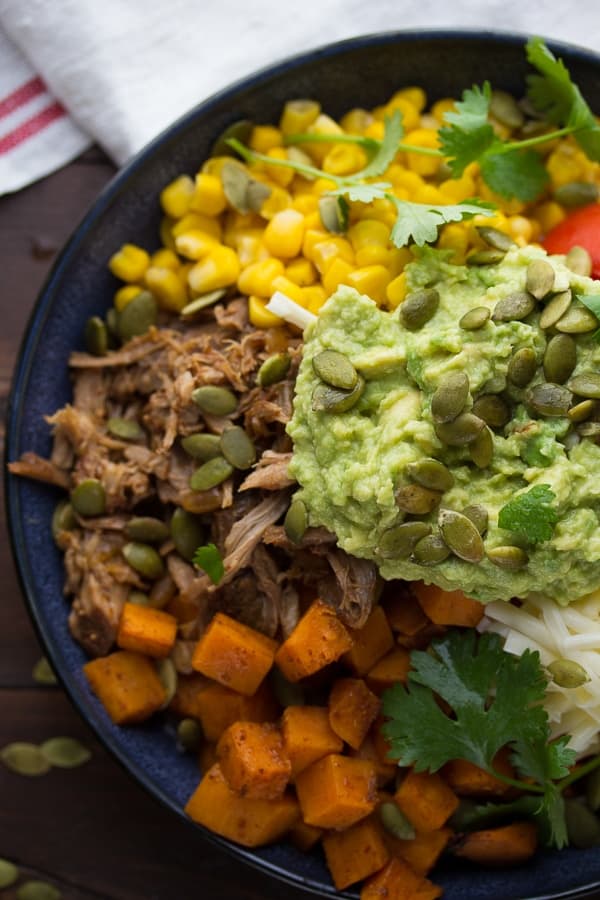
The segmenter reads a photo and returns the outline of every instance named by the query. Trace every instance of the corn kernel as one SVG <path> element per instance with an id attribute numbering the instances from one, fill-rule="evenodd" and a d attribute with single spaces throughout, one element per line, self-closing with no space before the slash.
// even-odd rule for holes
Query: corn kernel
<path id="1" fill-rule="evenodd" d="M 283 324 L 283 320 L 270 311 L 266 309 L 266 301 L 259 297 L 252 295 L 248 297 L 248 313 L 251 324 L 258 328 L 269 328 L 278 326 Z"/>
<path id="2" fill-rule="evenodd" d="M 367 158 L 363 149 L 357 145 L 349 144 L 339 144 L 333 146 L 326 155 L 322 163 L 323 171 L 332 174 L 340 176 L 351 174 L 359 171 L 364 168 L 367 162 Z"/>
<path id="3" fill-rule="evenodd" d="M 240 213 L 234 210 L 229 210 L 224 217 L 224 224 L 222 236 L 222 242 L 228 246 L 235 247 L 236 241 L 239 234 L 246 233 L 255 230 L 262 233 L 264 226 L 264 221 L 256 214 L 252 212 L 248 213 Z"/>
<path id="4" fill-rule="evenodd" d="M 322 227 L 311 227 L 305 222 L 306 228 L 303 241 L 302 250 L 302 255 L 313 262 L 313 252 L 316 245 L 322 241 L 327 239 L 329 235 Z M 320 225 L 320 216 L 318 221 Z"/>
<path id="5" fill-rule="evenodd" d="M 347 280 L 349 285 L 353 287 L 362 294 L 365 294 L 379 304 L 383 303 L 386 297 L 386 289 L 390 281 L 390 275 L 387 269 L 381 265 L 373 265 L 354 270 L 349 274 Z"/>
<path id="6" fill-rule="evenodd" d="M 276 127 L 269 125 L 258 125 L 253 128 L 249 143 L 250 148 L 256 152 L 265 154 L 274 147 L 283 145 L 283 137 L 281 131 Z"/>
<path id="7" fill-rule="evenodd" d="M 398 91 L 395 96 L 406 99 L 416 108 L 419 113 L 423 112 L 427 104 L 427 96 L 423 88 L 416 86 L 409 86 Z"/>
<path id="8" fill-rule="evenodd" d="M 120 312 L 127 306 L 129 302 L 143 290 L 143 287 L 139 285 L 128 284 L 117 290 L 114 296 L 114 306 L 117 311 Z"/>
<path id="9" fill-rule="evenodd" d="M 461 223 L 450 223 L 441 229 L 438 245 L 441 249 L 445 249 L 455 251 L 451 261 L 455 264 L 463 264 L 469 244 L 469 232 L 465 226 Z"/>
<path id="10" fill-rule="evenodd" d="M 210 253 L 190 270 L 188 277 L 188 282 L 193 291 L 199 294 L 204 293 L 235 284 L 240 272 L 240 265 L 236 253 L 231 248 L 218 244 Z"/>
<path id="11" fill-rule="evenodd" d="M 355 255 L 356 266 L 360 268 L 367 266 L 378 264 L 383 265 L 387 267 L 389 260 L 389 250 L 384 246 L 376 244 L 367 244 L 357 251 Z"/>
<path id="12" fill-rule="evenodd" d="M 406 152 L 406 159 L 409 169 L 423 176 L 430 176 L 436 174 L 441 162 L 441 157 L 421 154 L 417 152 Z M 439 143 L 437 131 L 421 128 L 417 128 L 407 133 L 404 140 L 406 144 L 429 149 L 439 149 Z"/>
<path id="13" fill-rule="evenodd" d="M 565 142 L 561 142 L 550 154 L 546 162 L 546 168 L 550 177 L 552 184 L 555 188 L 568 183 L 584 180 L 585 170 L 581 157 L 573 146 Z"/>
<path id="14" fill-rule="evenodd" d="M 546 233 L 556 226 L 565 218 L 566 214 L 562 207 L 556 201 L 549 201 L 539 205 L 535 211 L 535 216 L 541 228 L 542 233 Z"/>
<path id="15" fill-rule="evenodd" d="M 150 256 L 144 249 L 133 244 L 125 244 L 109 259 L 108 266 L 113 275 L 128 283 L 135 283 L 142 279 L 150 261 Z"/>
<path id="16" fill-rule="evenodd" d="M 322 279 L 322 284 L 325 291 L 328 296 L 332 294 L 336 291 L 340 284 L 349 284 L 348 277 L 354 270 L 354 266 L 346 261 L 338 257 L 334 259 L 329 266 Z"/>
<path id="17" fill-rule="evenodd" d="M 237 281 L 237 285 L 241 293 L 249 295 L 254 295 L 265 298 L 270 298 L 273 292 L 273 280 L 278 277 L 284 275 L 284 265 L 280 259 L 271 257 L 248 265 L 240 274 Z"/>
<path id="18" fill-rule="evenodd" d="M 260 215 L 264 218 L 269 220 L 277 213 L 283 210 L 287 209 L 291 206 L 292 200 L 290 193 L 286 190 L 278 185 L 270 184 L 271 190 L 271 194 L 264 201 L 260 209 Z"/>
<path id="19" fill-rule="evenodd" d="M 215 238 L 203 231 L 196 229 L 175 236 L 175 242 L 178 253 L 188 259 L 198 260 L 203 258 L 213 249 L 220 244 Z"/>
<path id="20" fill-rule="evenodd" d="M 376 244 L 386 248 L 389 242 L 390 230 L 381 220 L 364 218 L 358 221 L 349 228 L 347 236 L 355 252 L 357 252 L 367 245 Z"/>
<path id="21" fill-rule="evenodd" d="M 217 219 L 196 213 L 189 213 L 173 225 L 171 230 L 173 241 L 180 235 L 193 230 L 197 230 L 205 233 L 213 237 L 216 241 L 220 241 L 222 236 L 222 231 L 220 223 Z"/>
<path id="22" fill-rule="evenodd" d="M 172 229 L 176 221 L 169 217 L 166 216 L 162 218 L 159 228 L 159 233 L 161 244 L 166 248 L 175 252 L 176 249 L 172 233 Z"/>
<path id="23" fill-rule="evenodd" d="M 331 117 L 324 114 L 320 114 L 306 132 L 310 134 L 327 135 L 336 135 L 344 133 L 342 129 Z M 302 145 L 302 149 L 315 161 L 320 165 L 331 148 L 331 144 L 326 142 L 322 143 L 308 142 Z"/>
<path id="24" fill-rule="evenodd" d="M 257 230 L 252 230 L 245 233 L 241 233 L 236 236 L 234 244 L 234 249 L 236 250 L 241 267 L 244 268 L 253 263 L 269 257 L 269 253 L 262 241 L 262 233 Z"/>
<path id="25" fill-rule="evenodd" d="M 407 294 L 407 277 L 405 271 L 389 282 L 386 288 L 386 294 L 387 304 L 391 309 L 395 309 L 399 304 L 403 302 Z"/>
<path id="26" fill-rule="evenodd" d="M 444 199 L 438 188 L 431 184 L 424 184 L 415 194 L 415 202 L 420 203 L 440 204 L 444 202 Z"/>
<path id="27" fill-rule="evenodd" d="M 332 236 L 314 245 L 311 259 L 322 276 L 335 258 L 339 257 L 352 264 L 355 262 L 353 250 L 349 242 L 343 238 Z"/>
<path id="28" fill-rule="evenodd" d="M 304 193 L 298 194 L 294 189 L 294 185 L 292 185 L 292 196 L 293 194 L 292 208 L 306 216 L 311 213 L 316 212 L 318 213 L 318 197 L 311 193 Z"/>
<path id="29" fill-rule="evenodd" d="M 215 175 L 202 172 L 196 175 L 195 192 L 190 202 L 190 209 L 191 209 L 203 215 L 211 217 L 216 216 L 223 212 L 227 206 L 227 201 L 223 189 L 221 179 Z"/>
<path id="30" fill-rule="evenodd" d="M 297 303 L 302 304 L 303 302 L 303 289 L 284 275 L 280 275 L 273 279 L 272 285 L 273 291 L 280 291 Z"/>
<path id="31" fill-rule="evenodd" d="M 515 198 L 508 200 L 493 192 L 485 182 L 481 178 L 477 178 L 477 186 L 476 195 L 484 200 L 489 201 L 502 208 L 505 214 L 510 215 L 520 214 L 526 207 L 525 203 Z"/>
<path id="32" fill-rule="evenodd" d="M 432 115 L 437 119 L 440 124 L 444 122 L 445 113 L 456 111 L 456 101 L 452 98 L 444 98 L 435 102 L 432 107 L 431 110 Z"/>
<path id="33" fill-rule="evenodd" d="M 167 248 L 161 248 L 150 256 L 150 266 L 153 266 L 163 268 L 170 268 L 174 270 L 178 269 L 180 265 L 180 260 L 176 252 Z"/>
<path id="34" fill-rule="evenodd" d="M 510 234 L 515 240 L 522 239 L 526 245 L 532 240 L 533 232 L 533 226 L 531 221 L 527 218 L 523 216 L 518 215 L 509 217 L 507 222 L 509 235 Z"/>
<path id="35" fill-rule="evenodd" d="M 383 120 L 378 120 L 376 119 L 364 129 L 364 136 L 367 137 L 373 138 L 377 140 L 382 140 L 384 136 L 385 132 L 385 126 Z"/>
<path id="36" fill-rule="evenodd" d="M 321 111 L 321 107 L 319 103 L 313 100 L 299 99 L 286 102 L 284 106 L 280 122 L 280 130 L 285 136 L 305 132 L 315 121 L 318 117 Z"/>
<path id="37" fill-rule="evenodd" d="M 223 166 L 227 163 L 231 163 L 233 157 L 229 156 L 217 156 L 215 157 L 211 157 L 203 162 L 199 172 L 201 173 L 213 175 L 220 178 L 222 173 Z"/>
<path id="38" fill-rule="evenodd" d="M 376 219 L 387 225 L 390 230 L 396 219 L 396 211 L 392 202 L 385 199 L 377 199 L 369 203 L 361 203 L 354 211 L 354 216 L 356 220 L 365 219 Z"/>
<path id="39" fill-rule="evenodd" d="M 374 120 L 372 114 L 366 110 L 361 108 L 354 108 L 344 115 L 340 121 L 340 125 L 346 133 L 362 135 L 366 129 Z"/>
<path id="40" fill-rule="evenodd" d="M 315 314 L 317 314 L 327 299 L 327 295 L 325 289 L 320 285 L 315 285 L 303 288 L 304 302 L 303 306 Z"/>
<path id="41" fill-rule="evenodd" d="M 446 202 L 459 203 L 475 195 L 476 187 L 475 182 L 473 178 L 463 173 L 462 177 L 455 179 L 449 179 L 440 183 L 439 188 L 440 193 Z"/>
<path id="42" fill-rule="evenodd" d="M 295 283 L 302 287 L 312 285 L 317 280 L 317 273 L 315 268 L 311 261 L 300 256 L 298 258 L 291 261 L 287 266 L 285 270 L 285 276 Z"/>
<path id="43" fill-rule="evenodd" d="M 293 209 L 285 209 L 273 215 L 264 232 L 263 238 L 265 245 L 273 256 L 284 258 L 292 258 L 298 255 L 301 251 L 304 235 L 304 218 L 301 213 Z"/>
<path id="44" fill-rule="evenodd" d="M 149 267 L 145 274 L 145 283 L 147 288 L 155 297 L 160 307 L 169 311 L 178 312 L 188 303 L 188 296 L 186 288 L 180 278 L 178 273 L 169 268 Z"/>
<path id="45" fill-rule="evenodd" d="M 409 198 L 413 198 L 416 193 L 425 183 L 423 178 L 416 172 L 410 170 L 398 164 L 393 164 L 387 171 L 386 176 L 391 182 L 395 190 L 402 188 L 407 190 Z"/>
<path id="46" fill-rule="evenodd" d="M 383 109 L 384 116 L 391 117 L 395 111 L 399 111 L 402 116 L 402 121 L 405 131 L 408 132 L 418 127 L 420 123 L 420 117 L 419 112 L 413 104 L 405 97 L 395 94 Z"/>
<path id="47" fill-rule="evenodd" d="M 308 230 L 316 232 L 323 232 L 323 226 L 318 205 L 318 201 L 316 197 L 317 205 L 316 209 L 305 216 L 305 235 Z"/>
<path id="48" fill-rule="evenodd" d="M 289 186 L 293 180 L 296 174 L 293 169 L 285 167 L 274 165 L 263 164 L 263 170 L 270 180 L 285 188 Z M 283 147 L 274 147 L 269 150 L 267 154 L 269 158 L 280 160 L 288 160 L 288 151 Z"/>
<path id="49" fill-rule="evenodd" d="M 160 201 L 162 208 L 167 215 L 173 218 L 180 218 L 188 212 L 191 200 L 194 194 L 195 187 L 192 178 L 187 175 L 181 175 L 165 187 L 160 194 Z"/>
<path id="50" fill-rule="evenodd" d="M 407 247 L 398 248 L 394 247 L 389 251 L 389 255 L 387 267 L 390 273 L 391 278 L 394 279 L 403 271 L 406 265 L 414 260 L 411 250 Z"/>

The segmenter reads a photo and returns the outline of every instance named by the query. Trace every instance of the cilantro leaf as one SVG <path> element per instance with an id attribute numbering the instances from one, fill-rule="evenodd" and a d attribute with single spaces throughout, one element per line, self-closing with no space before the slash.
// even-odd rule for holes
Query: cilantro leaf
<path id="1" fill-rule="evenodd" d="M 393 195 L 388 194 L 387 198 L 394 203 L 396 207 L 397 217 L 391 232 L 391 242 L 398 247 L 402 247 L 413 241 L 418 247 L 436 240 L 439 227 L 446 223 L 460 221 L 480 214 L 489 216 L 493 214 L 491 205 L 478 200 L 470 200 L 454 205 L 438 205 L 423 203 L 416 203 L 401 200 Z"/>
<path id="2" fill-rule="evenodd" d="M 561 849 L 569 844 L 566 824 L 564 800 L 559 786 L 549 781 L 545 786 L 543 798 L 534 816 L 539 829 L 541 838 L 544 844 Z"/>
<path id="3" fill-rule="evenodd" d="M 439 132 L 443 154 L 448 157 L 448 164 L 453 177 L 460 177 L 469 164 L 480 159 L 490 147 L 496 143 L 496 139 L 492 126 L 488 124 L 470 132 L 463 131 L 457 128 L 442 128 Z"/>
<path id="4" fill-rule="evenodd" d="M 349 183 L 341 186 L 334 190 L 327 192 L 332 196 L 347 197 L 352 201 L 368 203 L 378 199 L 384 199 L 391 188 L 391 184 L 384 182 L 374 182 L 369 184 Z"/>
<path id="5" fill-rule="evenodd" d="M 396 109 L 391 117 L 386 117 L 384 123 L 384 135 L 378 150 L 363 169 L 353 175 L 353 179 L 363 179 L 376 177 L 384 173 L 394 159 L 398 151 L 398 145 L 404 133 L 401 113 Z"/>
<path id="6" fill-rule="evenodd" d="M 221 580 L 224 574 L 224 564 L 220 553 L 215 544 L 210 543 L 196 549 L 193 559 L 193 564 L 205 572 L 214 584 L 218 584 Z"/>
<path id="7" fill-rule="evenodd" d="M 491 86 L 487 80 L 481 88 L 476 85 L 462 92 L 462 100 L 455 103 L 455 111 L 449 111 L 445 113 L 444 120 L 463 131 L 472 132 L 476 131 L 487 123 L 491 96 Z"/>
<path id="8" fill-rule="evenodd" d="M 533 543 L 544 542 L 552 537 L 554 526 L 558 520 L 558 515 L 551 503 L 557 498 L 548 484 L 535 485 L 528 491 L 516 496 L 503 506 L 499 513 L 498 520 L 499 527 L 521 535 Z"/>
<path id="9" fill-rule="evenodd" d="M 577 294 L 576 297 L 585 306 L 600 320 L 600 295 L 591 295 Z"/>
<path id="10" fill-rule="evenodd" d="M 515 150 L 503 152 L 493 152 L 493 151 L 483 155 L 481 162 L 481 174 L 487 184 L 494 192 L 507 199 L 516 198 L 523 201 L 530 201 L 539 196 L 547 185 L 549 178 L 547 171 L 539 154 L 532 150 Z"/>

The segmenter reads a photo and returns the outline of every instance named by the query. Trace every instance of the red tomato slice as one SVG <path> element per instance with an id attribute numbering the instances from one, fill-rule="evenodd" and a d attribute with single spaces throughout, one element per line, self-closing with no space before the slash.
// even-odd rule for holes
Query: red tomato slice
<path id="1" fill-rule="evenodd" d="M 600 203 L 591 203 L 572 212 L 546 235 L 542 243 L 549 254 L 566 254 L 570 248 L 577 245 L 583 247 L 589 252 L 592 259 L 592 277 L 600 280 Z"/>

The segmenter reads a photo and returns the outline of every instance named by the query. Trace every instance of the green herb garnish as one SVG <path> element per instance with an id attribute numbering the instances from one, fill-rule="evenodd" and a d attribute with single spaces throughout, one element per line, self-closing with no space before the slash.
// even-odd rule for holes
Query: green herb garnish
<path id="1" fill-rule="evenodd" d="M 552 536 L 554 526 L 558 520 L 558 515 L 552 504 L 556 497 L 548 484 L 541 484 L 534 487 L 528 491 L 513 498 L 500 510 L 498 518 L 498 527 L 517 533 L 528 539 L 532 543 L 537 543 L 549 540 Z"/>
<path id="2" fill-rule="evenodd" d="M 197 548 L 193 557 L 193 564 L 204 571 L 214 584 L 219 584 L 224 574 L 224 564 L 220 553 L 215 544 L 211 543 Z"/>

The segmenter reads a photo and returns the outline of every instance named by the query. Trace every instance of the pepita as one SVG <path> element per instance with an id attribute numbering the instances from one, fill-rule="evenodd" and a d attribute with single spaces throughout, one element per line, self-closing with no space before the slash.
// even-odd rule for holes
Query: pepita
<path id="1" fill-rule="evenodd" d="M 391 801 L 387 801 L 380 804 L 378 808 L 379 817 L 384 828 L 388 832 L 395 838 L 401 840 L 410 840 L 414 839 L 416 833 L 414 828 L 395 802 Z"/>
<path id="2" fill-rule="evenodd" d="M 469 452 L 471 459 L 479 469 L 486 469 L 492 461 L 494 448 L 493 435 L 489 427 L 485 426 L 476 437 L 469 445 Z"/>
<path id="3" fill-rule="evenodd" d="M 58 888 L 49 883 L 37 880 L 25 881 L 17 890 L 16 895 L 16 900 L 61 900 L 62 895 Z"/>
<path id="4" fill-rule="evenodd" d="M 548 343 L 544 354 L 543 363 L 544 374 L 547 381 L 559 384 L 564 384 L 570 376 L 575 368 L 577 357 L 577 347 L 574 339 L 569 334 L 557 334 L 552 337 Z"/>
<path id="5" fill-rule="evenodd" d="M 498 250 L 506 252 L 516 246 L 514 240 L 507 234 L 496 228 L 488 226 L 476 226 L 476 231 L 480 236 L 489 246 Z"/>
<path id="6" fill-rule="evenodd" d="M 453 510 L 441 509 L 438 518 L 438 523 L 443 540 L 454 554 L 465 561 L 475 563 L 480 562 L 484 556 L 484 547 L 482 538 L 475 524 L 466 516 Z"/>
<path id="7" fill-rule="evenodd" d="M 523 125 L 525 121 L 525 117 L 517 102 L 513 96 L 505 91 L 497 90 L 493 90 L 490 99 L 489 111 L 492 117 L 502 124 L 512 129 L 520 129 Z"/>
<path id="8" fill-rule="evenodd" d="M 528 391 L 526 401 L 533 411 L 541 415 L 548 416 L 561 416 L 566 415 L 572 402 L 572 395 L 571 391 L 560 385 L 548 382 L 536 385 Z"/>
<path id="9" fill-rule="evenodd" d="M 528 347 L 524 347 L 514 353 L 509 362 L 507 370 L 507 378 L 514 386 L 522 388 L 526 387 L 533 378 L 537 369 L 537 358 L 534 350 Z"/>
<path id="10" fill-rule="evenodd" d="M 178 553 L 186 560 L 191 562 L 194 556 L 196 549 L 204 544 L 204 529 L 200 521 L 197 517 L 178 506 L 174 512 L 171 519 L 170 526 L 171 537 Z"/>
<path id="11" fill-rule="evenodd" d="M 169 528 L 166 523 L 159 519 L 152 517 L 140 516 L 131 518 L 125 526 L 124 531 L 127 537 L 131 540 L 152 543 L 158 543 L 167 539 L 170 534 Z"/>
<path id="12" fill-rule="evenodd" d="M 288 353 L 283 352 L 270 355 L 261 365 L 257 374 L 257 383 L 264 388 L 276 383 L 284 379 L 288 372 L 291 364 L 291 358 Z"/>
<path id="13" fill-rule="evenodd" d="M 219 289 L 201 295 L 195 298 L 181 309 L 180 316 L 184 319 L 188 319 L 192 318 L 200 312 L 216 303 L 225 296 L 226 292 L 224 289 Z"/>
<path id="14" fill-rule="evenodd" d="M 178 674 L 173 661 L 169 656 L 162 659 L 156 660 L 156 667 L 159 679 L 166 692 L 165 700 L 163 704 L 163 708 L 167 707 L 176 693 L 178 681 Z"/>
<path id="15" fill-rule="evenodd" d="M 51 766 L 49 762 L 42 752 L 39 746 L 28 742 L 14 742 L 7 745 L 0 750 L 0 759 L 6 767 L 17 774 L 28 776 L 39 776 L 45 774 L 50 770 Z"/>
<path id="16" fill-rule="evenodd" d="M 487 556 L 490 561 L 499 567 L 504 569 L 513 571 L 521 569 L 527 565 L 528 559 L 527 553 L 519 547 L 512 545 L 503 545 L 492 548 L 487 551 Z"/>
<path id="17" fill-rule="evenodd" d="M 315 355 L 312 360 L 312 365 L 315 372 L 322 381 L 333 387 L 348 391 L 354 388 L 358 380 L 358 373 L 346 355 L 332 349 L 326 349 Z"/>
<path id="18" fill-rule="evenodd" d="M 574 797 L 566 797 L 564 803 L 564 815 L 569 843 L 580 849 L 585 849 L 600 845 L 600 822 L 591 810 L 580 800 Z"/>
<path id="19" fill-rule="evenodd" d="M 193 473 L 190 480 L 190 488 L 195 491 L 205 491 L 217 486 L 223 482 L 233 474 L 234 468 L 222 455 L 208 460 Z"/>
<path id="20" fill-rule="evenodd" d="M 96 479 L 90 478 L 82 481 L 71 491 L 70 496 L 71 505 L 78 514 L 85 517 L 101 516 L 105 511 L 106 505 L 106 496 L 104 488 L 101 482 Z"/>
<path id="21" fill-rule="evenodd" d="M 221 439 L 219 435 L 212 434 L 205 432 L 198 433 L 189 435 L 181 439 L 181 445 L 187 454 L 196 459 L 206 461 L 220 455 L 221 453 Z"/>
<path id="22" fill-rule="evenodd" d="M 425 458 L 409 463 L 406 468 L 407 474 L 415 481 L 427 489 L 443 492 L 451 489 L 454 484 L 454 477 L 448 468 L 441 461 L 431 458 Z"/>
<path id="23" fill-rule="evenodd" d="M 216 416 L 226 416 L 232 414 L 237 408 L 238 404 L 238 400 L 235 394 L 227 388 L 216 385 L 204 385 L 195 389 L 192 394 L 192 400 L 199 407 L 203 413 Z"/>
<path id="24" fill-rule="evenodd" d="M 19 871 L 16 865 L 6 859 L 0 858 L 0 891 L 11 886 L 16 882 L 19 876 Z"/>
<path id="25" fill-rule="evenodd" d="M 87 352 L 96 356 L 105 356 L 108 350 L 108 331 L 105 323 L 99 316 L 93 316 L 88 319 L 85 326 L 84 335 L 84 340 Z"/>
<path id="26" fill-rule="evenodd" d="M 116 417 L 112 417 L 107 420 L 106 426 L 108 433 L 112 436 L 121 440 L 128 441 L 137 441 L 144 437 L 144 432 L 139 424 L 134 420 L 127 419 Z"/>
<path id="27" fill-rule="evenodd" d="M 214 142 L 210 152 L 210 157 L 227 156 L 236 156 L 236 152 L 229 145 L 227 141 L 234 138 L 246 145 L 250 139 L 252 131 L 254 127 L 254 123 L 247 119 L 241 119 L 234 122 L 225 129 Z"/>
<path id="28" fill-rule="evenodd" d="M 511 412 L 509 407 L 503 398 L 496 394 L 485 394 L 477 398 L 473 404 L 472 413 L 482 419 L 489 426 L 495 428 L 501 428 L 509 422 L 511 417 Z"/>
<path id="29" fill-rule="evenodd" d="M 475 307 L 465 313 L 459 320 L 459 325 L 462 329 L 472 331 L 478 330 L 485 326 L 490 317 L 490 310 L 486 307 L 481 306 L 479 307 Z"/>
<path id="30" fill-rule="evenodd" d="M 184 718 L 178 723 L 176 735 L 178 744 L 184 751 L 193 752 L 199 749 L 203 738 L 202 729 L 198 721 L 191 718 Z"/>
<path id="31" fill-rule="evenodd" d="M 586 373 L 578 375 L 571 379 L 568 386 L 572 392 L 578 396 L 588 399 L 600 399 L 600 374 L 592 373 Z"/>
<path id="32" fill-rule="evenodd" d="M 599 197 L 599 191 L 597 185 L 592 182 L 570 182 L 559 186 L 554 191 L 554 200 L 562 206 L 569 208 L 574 208 L 596 202 Z"/>
<path id="33" fill-rule="evenodd" d="M 58 768 L 75 768 L 87 762 L 92 756 L 91 751 L 78 740 L 70 737 L 55 737 L 47 740 L 40 745 L 40 750 L 51 765 Z"/>
<path id="34" fill-rule="evenodd" d="M 136 571 L 145 578 L 151 580 L 155 580 L 161 577 L 164 573 L 164 564 L 162 559 L 155 549 L 147 544 L 135 542 L 130 542 L 122 547 L 122 553 L 127 563 Z"/>
<path id="35" fill-rule="evenodd" d="M 127 598 L 127 602 L 135 604 L 135 605 L 148 606 L 150 605 L 150 600 L 148 594 L 142 591 L 134 589 L 130 591 Z"/>
<path id="36" fill-rule="evenodd" d="M 250 210 L 248 203 L 247 193 L 251 178 L 245 167 L 237 161 L 225 162 L 221 169 L 221 180 L 225 196 L 229 204 L 238 212 L 242 214 L 247 214 Z"/>
<path id="37" fill-rule="evenodd" d="M 308 516 L 306 507 L 303 501 L 299 499 L 293 499 L 287 511 L 284 521 L 284 527 L 287 537 L 295 544 L 300 544 L 307 528 L 308 524 Z"/>
<path id="38" fill-rule="evenodd" d="M 466 265 L 471 266 L 493 265 L 502 262 L 505 256 L 505 251 L 497 248 L 476 250 L 470 253 L 466 258 Z"/>
<path id="39" fill-rule="evenodd" d="M 560 687 L 571 689 L 577 688 L 590 681 L 590 677 L 584 668 L 580 664 L 573 660 L 561 657 L 550 663 L 547 668 L 552 677 L 552 680 Z"/>
<path id="40" fill-rule="evenodd" d="M 473 523 L 481 535 L 483 536 L 487 530 L 489 517 L 487 509 L 483 506 L 479 504 L 473 504 L 466 507 L 462 511 L 463 515 L 467 516 Z"/>
<path id="41" fill-rule="evenodd" d="M 540 327 L 545 330 L 553 327 L 567 312 L 572 302 L 572 292 L 569 290 L 556 294 L 547 304 L 541 314 L 539 322 Z"/>
<path id="42" fill-rule="evenodd" d="M 348 227 L 348 206 L 345 198 L 325 194 L 320 197 L 318 206 L 321 222 L 326 231 L 336 234 L 342 234 L 346 232 Z"/>
<path id="43" fill-rule="evenodd" d="M 57 541 L 61 532 L 72 530 L 77 527 L 77 520 L 73 506 L 68 500 L 63 499 L 56 505 L 51 522 L 51 530 L 54 540 Z"/>
<path id="44" fill-rule="evenodd" d="M 177 592 L 177 587 L 167 571 L 162 577 L 153 582 L 148 597 L 148 605 L 153 608 L 158 609 L 164 609 L 174 597 Z"/>
<path id="45" fill-rule="evenodd" d="M 46 685 L 54 685 L 58 684 L 58 680 L 49 662 L 46 657 L 41 657 L 34 666 L 32 672 L 32 678 L 36 683 Z"/>
<path id="46" fill-rule="evenodd" d="M 438 308 L 440 300 L 439 292 L 434 288 L 420 290 L 408 295 L 399 308 L 399 316 L 401 324 L 409 330 L 413 331 L 422 328 L 435 314 Z"/>
<path id="47" fill-rule="evenodd" d="M 317 385 L 313 392 L 312 399 L 312 410 L 331 413 L 337 413 L 346 412 L 356 405 L 363 393 L 365 385 L 364 380 L 360 375 L 355 386 L 351 391 L 345 391 L 341 389 L 332 387 L 324 383 Z"/>
<path id="48" fill-rule="evenodd" d="M 559 331 L 563 333 L 574 334 L 584 334 L 598 329 L 598 320 L 592 312 L 583 306 L 577 306 L 571 305 L 565 314 L 556 323 L 554 327 Z"/>
<path id="49" fill-rule="evenodd" d="M 239 470 L 245 470 L 251 467 L 256 461 L 256 450 L 252 441 L 242 427 L 238 426 L 232 426 L 225 429 L 221 435 L 220 444 L 223 457 L 235 468 Z"/>
<path id="50" fill-rule="evenodd" d="M 395 525 L 382 533 L 377 551 L 383 559 L 401 559 L 410 557 L 417 543 L 431 532 L 431 526 L 423 522 L 415 521 Z"/>
<path id="51" fill-rule="evenodd" d="M 596 405 L 594 401 L 590 399 L 586 399 L 577 403 L 568 410 L 567 414 L 569 418 L 573 423 L 578 424 L 583 422 L 591 416 L 594 410 Z"/>
<path id="52" fill-rule="evenodd" d="M 124 343 L 132 338 L 146 333 L 150 327 L 157 323 L 158 307 L 155 297 L 149 291 L 141 291 L 118 313 L 117 324 L 118 335 Z"/>
<path id="53" fill-rule="evenodd" d="M 395 496 L 397 506 L 402 510 L 413 515 L 424 515 L 429 513 L 438 506 L 441 499 L 441 493 L 429 489 L 419 484 L 408 484 L 400 486 L 397 490 Z"/>
<path id="54" fill-rule="evenodd" d="M 475 441 L 480 433 L 485 427 L 485 423 L 482 419 L 469 412 L 459 414 L 453 421 L 445 423 L 441 422 L 434 425 L 435 431 L 437 436 L 441 442 L 450 446 L 465 446 L 470 444 Z"/>
<path id="55" fill-rule="evenodd" d="M 552 265 L 546 259 L 535 259 L 528 264 L 526 275 L 526 291 L 532 295 L 536 300 L 542 300 L 552 291 L 555 281 L 555 271 Z"/>
<path id="56" fill-rule="evenodd" d="M 525 319 L 535 308 L 535 299 L 530 293 L 522 292 L 515 292 L 498 301 L 494 309 L 492 316 L 492 320 L 497 323 L 506 322 Z"/>
<path id="57" fill-rule="evenodd" d="M 450 550 L 443 539 L 440 534 L 431 534 L 418 541 L 414 548 L 413 555 L 413 560 L 420 565 L 434 565 L 447 559 L 450 554 Z"/>
<path id="58" fill-rule="evenodd" d="M 565 264 L 573 273 L 587 277 L 591 276 L 592 266 L 592 260 L 588 251 L 583 247 L 576 245 L 571 248 L 568 252 L 565 259 Z"/>
<path id="59" fill-rule="evenodd" d="M 467 374 L 463 372 L 450 372 L 434 392 L 431 399 L 431 410 L 434 421 L 440 423 L 452 422 L 461 413 L 465 406 L 469 395 L 470 383 Z"/>

